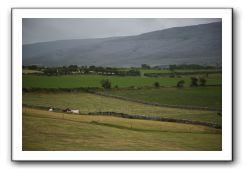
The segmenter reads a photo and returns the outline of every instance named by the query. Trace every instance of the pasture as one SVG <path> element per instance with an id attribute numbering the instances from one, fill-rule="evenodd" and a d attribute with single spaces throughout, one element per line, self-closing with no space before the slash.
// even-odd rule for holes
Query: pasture
<path id="1" fill-rule="evenodd" d="M 190 76 L 183 76 L 179 78 L 161 77 L 162 78 L 156 77 L 151 77 L 129 76 L 124 76 L 126 77 L 118 76 L 113 76 L 91 75 L 76 75 L 54 76 L 49 76 L 27 75 L 23 75 L 22 82 L 23 88 L 86 88 L 88 87 L 101 88 L 101 80 L 105 79 L 109 79 L 111 82 L 113 88 L 116 86 L 120 88 L 128 88 L 133 87 L 131 88 L 137 87 L 135 88 L 142 87 L 153 87 L 155 82 L 159 82 L 160 86 L 170 87 L 175 86 L 176 86 L 178 81 L 183 80 L 185 81 L 185 86 L 190 86 Z M 210 75 L 207 79 L 207 85 L 221 85 L 221 76 L 215 75 Z"/>
<path id="2" fill-rule="evenodd" d="M 191 110 L 176 108 L 161 107 L 148 105 L 143 104 L 114 98 L 102 96 L 100 96 L 93 94 L 80 92 L 80 93 L 68 93 L 63 92 L 55 93 L 46 93 L 35 92 L 31 93 L 25 93 L 23 96 L 23 104 L 33 106 L 37 106 L 52 107 L 62 109 L 66 109 L 67 107 L 75 109 L 79 109 L 81 113 L 85 114 L 91 112 L 108 112 L 106 111 L 138 115 L 153 116 L 169 118 L 180 119 L 185 119 L 189 120 L 207 122 L 221 124 L 221 117 L 215 111 Z"/>
<path id="3" fill-rule="evenodd" d="M 208 76 L 201 74 L 193 76 L 203 77 L 207 79 L 206 87 L 190 87 L 190 79 L 191 75 L 187 75 L 171 77 L 147 77 L 142 75 L 145 73 L 170 73 L 170 70 L 152 70 L 140 69 L 141 76 L 107 76 L 86 74 L 80 75 L 63 75 L 57 76 L 35 75 L 28 72 L 22 76 L 22 86 L 26 89 L 51 89 L 49 90 L 36 90 L 36 92 L 25 92 L 34 90 L 24 90 L 22 97 L 23 109 L 23 129 L 23 151 L 80 151 L 93 150 L 122 151 L 126 150 L 141 151 L 216 151 L 221 151 L 222 147 L 222 130 L 199 125 L 195 125 L 171 122 L 162 122 L 150 120 L 128 119 L 119 117 L 92 115 L 88 115 L 88 113 L 108 112 L 122 113 L 132 115 L 169 118 L 174 119 L 195 121 L 211 123 L 222 125 L 222 117 L 218 114 L 221 110 L 222 104 L 221 100 L 222 96 L 221 91 L 221 73 L 209 74 Z M 140 103 L 138 101 L 150 103 L 156 103 L 164 105 L 203 107 L 213 109 L 217 109 L 218 111 L 164 107 Z M 119 96 L 129 99 L 121 99 L 113 97 L 84 92 L 83 90 L 74 90 L 79 88 L 97 88 L 96 92 L 101 92 L 106 95 Z M 75 115 L 56 112 L 67 108 L 79 110 L 80 115 Z M 111 83 L 111 90 L 102 90 L 101 81 L 107 78 Z M 180 80 L 185 80 L 184 88 L 178 88 L 175 87 Z M 55 112 L 48 112 L 48 107 L 53 107 Z M 156 88 L 154 84 L 156 82 L 160 83 L 160 87 Z M 69 89 L 73 92 L 67 92 L 58 89 Z"/>
<path id="4" fill-rule="evenodd" d="M 165 88 L 153 89 L 155 88 L 150 89 L 130 90 L 111 90 L 107 92 L 108 94 L 118 96 L 122 96 L 124 97 L 142 101 L 155 103 L 172 105 L 183 106 L 208 107 L 207 108 L 217 109 L 221 110 L 222 108 L 222 88 L 218 86 L 214 87 L 201 87 L 193 88 L 189 87 L 185 88 Z"/>
<path id="5" fill-rule="evenodd" d="M 127 150 L 148 151 L 148 150 L 157 151 L 221 151 L 221 145 L 222 139 L 221 130 L 195 125 L 161 122 L 130 119 L 125 119 L 113 117 L 78 115 L 74 115 L 51 112 L 23 107 L 23 151 L 70 151 L 103 150 L 112 151 Z"/>

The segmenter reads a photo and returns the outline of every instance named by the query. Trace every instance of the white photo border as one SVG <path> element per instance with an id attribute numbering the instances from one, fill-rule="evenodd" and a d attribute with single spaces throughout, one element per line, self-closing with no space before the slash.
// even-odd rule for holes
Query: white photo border
<path id="1" fill-rule="evenodd" d="M 233 91 L 232 64 L 232 22 L 233 8 L 158 8 L 66 8 L 12 8 L 11 12 L 12 16 L 12 23 L 11 27 L 12 31 L 11 53 L 12 61 L 12 153 L 11 153 L 13 161 L 232 161 L 233 152 L 232 115 L 233 111 L 232 104 Z M 222 20 L 222 151 L 22 151 L 22 18 L 221 18 Z"/>

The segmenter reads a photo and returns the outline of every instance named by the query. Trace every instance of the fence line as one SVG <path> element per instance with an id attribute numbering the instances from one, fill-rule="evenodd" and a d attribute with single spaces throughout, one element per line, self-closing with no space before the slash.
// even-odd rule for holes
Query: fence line
<path id="1" fill-rule="evenodd" d="M 203 122 L 199 121 L 195 121 L 183 119 L 179 119 L 160 117 L 154 116 L 136 115 L 127 114 L 123 113 L 111 112 L 88 112 L 80 115 L 94 115 L 111 116 L 124 118 L 131 119 L 136 119 L 149 120 L 167 122 L 171 122 L 189 124 L 206 126 L 212 128 L 221 129 L 222 127 L 221 125 L 214 123 Z M 42 110 L 47 110 L 50 108 L 43 106 L 36 106 L 25 104 L 22 105 L 26 107 L 41 109 Z M 59 108 L 54 108 L 54 112 L 56 112 L 61 113 L 59 112 L 66 113 L 61 111 L 63 110 Z"/>
<path id="2" fill-rule="evenodd" d="M 87 114 L 90 115 L 95 115 L 112 116 L 125 118 L 132 119 L 136 119 L 151 120 L 155 121 L 172 122 L 188 124 L 201 125 L 213 128 L 220 129 L 222 128 L 221 125 L 213 123 L 204 122 L 198 121 L 194 121 L 182 119 L 178 119 L 168 118 L 152 116 L 136 115 L 132 115 L 123 113 L 109 112 L 91 112 Z"/>

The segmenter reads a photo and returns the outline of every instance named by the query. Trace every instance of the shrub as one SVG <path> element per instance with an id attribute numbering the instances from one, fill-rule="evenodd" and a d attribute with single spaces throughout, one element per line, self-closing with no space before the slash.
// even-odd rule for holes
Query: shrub
<path id="1" fill-rule="evenodd" d="M 159 88 L 160 86 L 159 82 L 155 82 L 154 85 L 155 88 Z"/>
<path id="2" fill-rule="evenodd" d="M 201 77 L 199 80 L 200 82 L 200 86 L 206 86 L 206 84 L 207 80 L 205 78 Z"/>
<path id="3" fill-rule="evenodd" d="M 111 87 L 111 82 L 107 79 L 103 79 L 101 82 L 102 87 L 105 89 L 110 89 Z"/>
<path id="4" fill-rule="evenodd" d="M 180 80 L 179 82 L 178 80 L 177 87 L 180 88 L 184 87 L 185 80 L 184 82 L 184 80 Z"/>
<path id="5" fill-rule="evenodd" d="M 191 77 L 191 85 L 189 86 L 193 87 L 197 87 L 198 85 L 198 78 L 195 77 Z"/>

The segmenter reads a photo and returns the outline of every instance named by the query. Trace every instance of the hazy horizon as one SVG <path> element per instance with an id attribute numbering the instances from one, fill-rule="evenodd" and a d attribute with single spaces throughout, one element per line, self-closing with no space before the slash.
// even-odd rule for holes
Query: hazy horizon
<path id="1" fill-rule="evenodd" d="M 221 19 L 217 18 L 173 18 L 169 19 L 163 18 L 164 19 L 158 18 L 104 18 L 67 18 L 24 18 L 22 21 L 22 40 L 23 44 L 30 44 L 42 42 L 55 41 L 60 40 L 81 39 L 85 39 L 104 38 L 120 36 L 132 36 L 154 31 L 166 29 L 174 27 L 181 27 L 195 25 L 210 23 L 215 22 L 221 22 Z"/>

